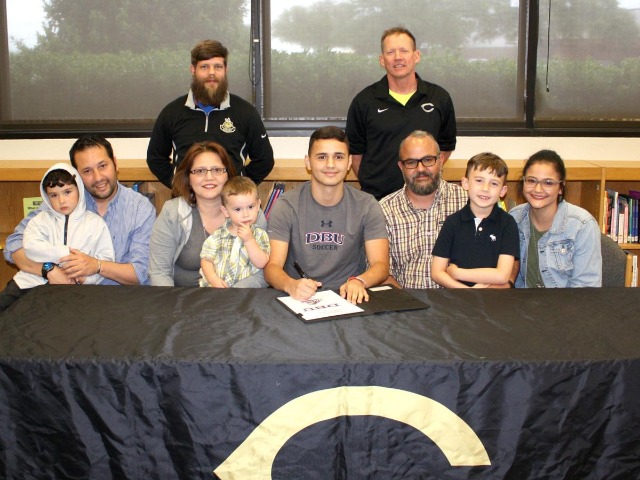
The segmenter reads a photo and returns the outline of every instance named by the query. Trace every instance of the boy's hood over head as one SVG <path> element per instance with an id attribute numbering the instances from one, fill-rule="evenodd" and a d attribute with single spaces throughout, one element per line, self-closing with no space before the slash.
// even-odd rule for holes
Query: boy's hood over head
<path id="1" fill-rule="evenodd" d="M 55 211 L 52 207 L 44 187 L 44 180 L 49 173 L 54 170 L 64 170 L 70 173 L 75 179 L 79 191 L 78 203 L 74 210 L 70 215 L 71 219 L 77 218 L 83 214 L 86 210 L 85 197 L 85 189 L 81 178 L 78 172 L 74 167 L 67 163 L 56 163 L 47 170 L 40 184 L 40 191 L 43 199 L 43 203 L 47 206 L 48 210 L 57 215 L 63 216 L 63 215 Z"/>

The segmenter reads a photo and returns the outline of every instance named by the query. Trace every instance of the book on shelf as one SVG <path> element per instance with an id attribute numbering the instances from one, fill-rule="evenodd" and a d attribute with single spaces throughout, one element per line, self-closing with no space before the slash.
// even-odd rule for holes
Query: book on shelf
<path id="1" fill-rule="evenodd" d="M 627 203 L 627 215 L 625 220 L 626 222 L 626 239 L 623 243 L 634 243 L 633 226 L 633 207 L 634 199 L 628 196 L 625 196 Z"/>
<path id="2" fill-rule="evenodd" d="M 607 217 L 605 234 L 609 235 L 613 239 L 617 241 L 618 236 L 617 235 L 618 230 L 617 226 L 618 220 L 618 192 L 614 190 L 610 189 L 606 189 L 606 215 Z"/>
<path id="3" fill-rule="evenodd" d="M 637 230 L 637 213 L 638 199 L 628 196 L 627 199 L 629 207 L 629 216 L 628 223 L 629 221 L 628 234 L 628 243 L 638 243 Z"/>
<path id="4" fill-rule="evenodd" d="M 624 250 L 627 255 L 627 259 L 625 275 L 625 279 L 630 279 L 628 287 L 638 287 L 638 256 L 635 252 Z"/>
<path id="5" fill-rule="evenodd" d="M 622 194 L 618 194 L 618 205 L 617 240 L 618 243 L 628 243 L 628 221 L 629 215 L 627 198 Z"/>
<path id="6" fill-rule="evenodd" d="M 283 192 L 284 194 L 285 184 L 281 182 L 275 182 L 273 188 L 265 206 L 264 211 L 265 217 L 268 218 L 271 210 L 279 197 Z"/>
<path id="7" fill-rule="evenodd" d="M 603 207 L 601 212 L 602 216 L 603 233 L 610 237 L 611 225 L 611 197 L 608 192 L 605 192 L 604 198 L 604 202 Z"/>
<path id="8" fill-rule="evenodd" d="M 640 191 L 630 190 L 627 194 L 610 189 L 606 190 L 603 208 L 603 232 L 620 244 L 628 244 L 639 243 L 640 227 Z"/>
<path id="9" fill-rule="evenodd" d="M 637 244 L 640 240 L 640 191 L 634 190 L 629 190 L 629 197 L 633 199 L 632 219 L 633 227 L 633 242 Z"/>
<path id="10" fill-rule="evenodd" d="M 635 243 L 634 236 L 634 221 L 633 206 L 636 200 L 628 196 L 627 197 L 628 212 L 627 221 L 627 239 L 626 243 Z"/>

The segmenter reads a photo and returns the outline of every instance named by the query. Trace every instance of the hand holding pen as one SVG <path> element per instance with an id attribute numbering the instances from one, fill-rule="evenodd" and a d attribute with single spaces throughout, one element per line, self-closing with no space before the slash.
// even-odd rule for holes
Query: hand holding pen
<path id="1" fill-rule="evenodd" d="M 293 266 L 302 279 L 296 281 L 294 292 L 290 296 L 299 300 L 307 300 L 315 294 L 317 290 L 322 287 L 322 283 L 309 278 L 307 275 L 297 262 L 294 262 Z"/>

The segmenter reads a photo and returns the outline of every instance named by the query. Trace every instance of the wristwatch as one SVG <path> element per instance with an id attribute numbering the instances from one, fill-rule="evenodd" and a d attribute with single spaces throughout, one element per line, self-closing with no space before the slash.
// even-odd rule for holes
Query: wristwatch
<path id="1" fill-rule="evenodd" d="M 52 262 L 45 262 L 42 267 L 42 271 L 41 273 L 43 278 L 48 279 L 48 273 L 55 268 L 56 264 Z"/>

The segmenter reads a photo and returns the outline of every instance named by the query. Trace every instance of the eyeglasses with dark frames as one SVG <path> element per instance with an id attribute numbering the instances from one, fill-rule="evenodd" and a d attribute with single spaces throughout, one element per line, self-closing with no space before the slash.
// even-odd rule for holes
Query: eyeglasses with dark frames
<path id="1" fill-rule="evenodd" d="M 427 155 L 419 159 L 414 159 L 410 158 L 405 160 L 400 159 L 400 161 L 404 166 L 404 167 L 409 169 L 413 169 L 417 168 L 418 164 L 420 163 L 426 168 L 433 166 L 438 161 L 439 156 Z"/>
<path id="2" fill-rule="evenodd" d="M 224 167 L 214 167 L 209 169 L 205 168 L 199 168 L 191 170 L 190 169 L 190 173 L 196 176 L 201 177 L 205 177 L 209 171 L 210 172 L 211 172 L 213 176 L 218 176 L 223 174 L 227 172 L 227 169 Z"/>

